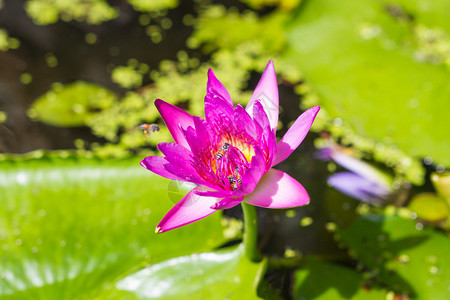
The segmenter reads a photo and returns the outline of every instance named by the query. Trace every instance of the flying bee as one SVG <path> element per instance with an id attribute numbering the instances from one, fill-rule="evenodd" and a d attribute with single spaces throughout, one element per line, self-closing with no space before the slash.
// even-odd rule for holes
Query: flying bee
<path id="1" fill-rule="evenodd" d="M 158 131 L 160 131 L 160 127 L 156 124 L 150 124 L 144 123 L 139 126 L 139 129 L 143 130 L 144 134 L 147 134 L 145 135 L 149 136 L 151 132 L 152 133 Z"/>
<path id="2" fill-rule="evenodd" d="M 228 151 L 230 144 L 226 143 L 223 143 L 225 144 L 221 147 L 217 153 L 216 158 L 218 160 L 222 158 L 224 154 Z"/>
<path id="3" fill-rule="evenodd" d="M 232 176 L 230 176 L 232 175 L 228 176 L 228 181 L 229 179 L 230 184 L 232 187 L 233 191 L 237 189 L 236 179 Z"/>
<path id="4" fill-rule="evenodd" d="M 241 177 L 239 173 L 239 167 L 236 167 L 234 173 L 236 178 L 239 185 L 242 185 L 242 182 Z"/>

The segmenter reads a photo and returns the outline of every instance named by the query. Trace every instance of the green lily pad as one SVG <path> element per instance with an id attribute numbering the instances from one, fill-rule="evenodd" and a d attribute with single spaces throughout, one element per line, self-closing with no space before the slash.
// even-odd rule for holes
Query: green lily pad
<path id="1" fill-rule="evenodd" d="M 396 146 L 410 156 L 417 158 L 429 156 L 437 163 L 450 166 L 448 130 L 448 112 L 450 108 L 450 72 L 444 63 L 439 63 L 449 58 L 437 56 L 437 62 L 421 56 L 427 48 L 417 38 L 415 29 L 433 26 L 450 36 L 450 27 L 448 15 L 450 5 L 448 1 L 386 1 L 318 0 L 304 2 L 288 29 L 288 45 L 283 57 L 298 67 L 304 73 L 306 81 L 312 86 L 319 97 L 319 103 L 332 119 L 339 117 L 360 137 L 372 138 L 380 143 Z M 410 20 L 421 21 L 416 23 Z M 403 11 L 400 4 L 404 5 Z"/>
<path id="2" fill-rule="evenodd" d="M 174 258 L 155 264 L 130 275 L 120 280 L 113 287 L 101 294 L 102 299 L 143 300 L 148 299 L 246 299 L 259 299 L 256 294 L 257 282 L 257 275 L 264 263 L 253 263 L 246 258 L 244 248 L 242 244 L 236 248 L 196 254 Z"/>
<path id="3" fill-rule="evenodd" d="M 372 273 L 375 278 L 383 282 L 397 292 L 406 294 L 415 299 L 447 299 L 450 282 L 450 259 L 448 255 L 450 244 L 449 238 L 440 232 L 425 228 L 419 222 L 416 226 L 415 221 L 394 215 L 389 216 L 373 215 L 363 215 L 347 229 L 340 231 L 341 240 L 350 248 L 350 254 L 361 260 Z"/>
<path id="4" fill-rule="evenodd" d="M 165 214 L 181 196 L 168 195 L 169 180 L 151 174 L 140 166 L 137 160 L 117 161 L 100 161 L 92 159 L 56 159 L 45 158 L 38 160 L 25 160 L 17 162 L 1 162 L 0 175 L 0 270 L 0 299 L 75 299 L 83 296 L 91 300 L 107 284 L 126 274 L 143 266 L 174 257 L 212 249 L 224 243 L 220 212 L 192 224 L 160 235 L 154 233 L 155 227 Z"/>
<path id="5" fill-rule="evenodd" d="M 411 201 L 408 206 L 410 210 L 416 213 L 418 218 L 421 219 L 432 222 L 446 219 L 448 215 L 449 211 L 448 205 L 445 200 L 432 193 L 422 193 L 413 197 Z"/>
<path id="6" fill-rule="evenodd" d="M 317 299 L 323 300 L 348 299 L 386 299 L 386 292 L 379 289 L 364 287 L 363 275 L 351 269 L 341 266 L 323 261 L 312 257 L 308 257 L 306 265 L 301 269 L 295 272 L 294 297 L 295 300 Z"/>
<path id="7" fill-rule="evenodd" d="M 48 124 L 56 126 L 67 127 L 84 126 L 89 118 L 105 109 L 109 108 L 116 102 L 116 96 L 109 90 L 103 87 L 91 83 L 80 81 L 66 85 L 58 84 L 54 84 L 51 90 L 36 100 L 28 111 L 28 115 L 33 119 Z"/>

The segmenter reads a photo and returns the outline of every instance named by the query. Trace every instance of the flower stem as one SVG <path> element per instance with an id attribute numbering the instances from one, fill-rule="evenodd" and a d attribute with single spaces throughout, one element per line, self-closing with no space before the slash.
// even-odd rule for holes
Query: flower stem
<path id="1" fill-rule="evenodd" d="M 257 218 L 256 207 L 252 205 L 248 204 L 244 202 L 241 202 L 244 218 L 244 239 L 245 251 L 247 256 L 251 261 L 258 262 L 262 260 L 262 256 L 257 247 L 258 227 Z"/>

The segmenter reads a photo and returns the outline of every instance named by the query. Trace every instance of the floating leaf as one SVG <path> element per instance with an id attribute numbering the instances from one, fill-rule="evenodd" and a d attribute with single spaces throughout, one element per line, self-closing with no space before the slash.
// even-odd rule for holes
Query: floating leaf
<path id="1" fill-rule="evenodd" d="M 448 254 L 450 247 L 450 241 L 443 233 L 424 228 L 419 222 L 417 226 L 413 220 L 402 218 L 396 215 L 386 216 L 368 214 L 360 217 L 348 229 L 340 231 L 341 240 L 350 248 L 350 253 L 363 262 L 368 269 L 380 280 L 397 292 L 406 293 L 414 299 L 447 299 L 450 282 L 450 260 Z"/>
<path id="2" fill-rule="evenodd" d="M 143 266 L 181 255 L 187 255 L 193 252 L 209 250 L 223 243 L 221 216 L 217 213 L 194 224 L 160 235 L 154 234 L 154 229 L 164 215 L 182 195 L 168 195 L 169 181 L 158 176 L 154 176 L 140 166 L 136 160 L 120 161 L 101 161 L 85 159 L 43 159 L 14 162 L 2 162 L 0 174 L 0 267 L 0 299 L 72 299 L 83 296 L 92 299 L 100 288 L 127 273 Z"/>
<path id="3" fill-rule="evenodd" d="M 363 275 L 351 269 L 323 261 L 312 257 L 308 257 L 306 265 L 301 269 L 295 272 L 294 299 L 296 300 L 319 299 L 323 300 L 352 299 L 386 299 L 386 292 L 379 289 L 364 287 Z"/>
<path id="4" fill-rule="evenodd" d="M 255 279 L 263 263 L 251 263 L 245 255 L 245 248 L 241 245 L 233 250 L 224 250 L 195 254 L 188 256 L 173 258 L 153 265 L 128 276 L 117 282 L 114 287 L 102 295 L 102 299 L 143 299 L 257 299 Z"/>
<path id="5" fill-rule="evenodd" d="M 373 138 L 378 142 L 398 147 L 410 156 L 418 158 L 430 156 L 435 162 L 450 166 L 447 114 L 450 108 L 449 100 L 450 92 L 450 72 L 443 63 L 449 57 L 441 57 L 436 61 L 425 55 L 421 55 L 423 46 L 415 35 L 415 26 L 441 26 L 440 30 L 450 35 L 448 12 L 450 8 L 450 1 L 384 1 L 318 0 L 304 2 L 289 28 L 288 48 L 283 56 L 301 69 L 310 84 L 318 95 L 320 104 L 332 119 L 339 117 L 350 125 L 358 136 Z M 423 23 L 417 24 L 411 21 L 413 19 Z M 404 4 L 404 9 L 395 3 Z"/>

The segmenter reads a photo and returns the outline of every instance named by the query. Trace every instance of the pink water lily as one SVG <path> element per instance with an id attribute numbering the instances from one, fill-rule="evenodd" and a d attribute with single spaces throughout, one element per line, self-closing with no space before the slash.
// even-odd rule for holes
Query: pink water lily
<path id="1" fill-rule="evenodd" d="M 173 105 L 158 99 L 155 104 L 176 143 L 159 143 L 158 148 L 165 156 L 150 156 L 141 161 L 141 165 L 153 172 L 166 178 L 194 183 L 195 187 L 169 211 L 155 229 L 158 234 L 199 220 L 219 210 L 234 207 L 243 201 L 252 205 L 269 208 L 287 208 L 305 205 L 310 201 L 308 193 L 299 182 L 284 172 L 271 168 L 286 159 L 302 142 L 309 130 L 320 108 L 314 106 L 301 114 L 277 144 L 275 134 L 278 121 L 279 100 L 277 82 L 273 62 L 269 61 L 258 84 L 245 108 L 238 103 L 235 108 L 228 92 L 210 69 L 208 73 L 207 92 L 205 98 L 205 119 L 191 115 Z"/>

